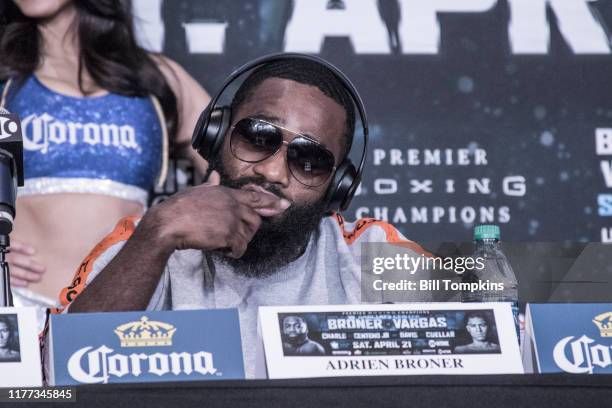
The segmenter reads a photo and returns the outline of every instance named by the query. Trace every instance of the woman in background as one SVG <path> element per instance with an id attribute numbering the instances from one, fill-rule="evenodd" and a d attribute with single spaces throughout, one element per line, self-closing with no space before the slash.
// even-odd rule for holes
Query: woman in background
<path id="1" fill-rule="evenodd" d="M 25 186 L 18 192 L 16 217 L 9 260 L 16 301 L 21 304 L 34 304 L 45 307 L 56 306 L 59 291 L 68 284 L 80 262 L 123 216 L 142 215 L 146 208 L 148 193 L 165 178 L 169 147 L 192 158 L 198 170 L 202 171 L 205 164 L 189 146 L 191 135 L 201 109 L 208 104 L 209 97 L 196 81 L 174 62 L 159 55 L 149 54 L 136 44 L 129 1 L 111 0 L 0 0 L 0 90 L 5 108 L 20 115 L 24 137 L 24 156 Z"/>

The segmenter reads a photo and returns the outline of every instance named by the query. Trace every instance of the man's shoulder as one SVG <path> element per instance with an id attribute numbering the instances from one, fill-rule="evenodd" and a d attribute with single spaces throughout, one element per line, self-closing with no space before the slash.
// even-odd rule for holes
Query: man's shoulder
<path id="1" fill-rule="evenodd" d="M 342 215 L 335 213 L 323 219 L 325 227 L 334 230 L 349 247 L 357 246 L 361 243 L 372 243 L 377 242 L 384 243 L 397 244 L 408 247 L 416 252 L 422 253 L 427 252 L 417 243 L 408 239 L 395 227 L 391 224 L 387 222 L 373 218 L 362 218 L 352 222 L 346 221 Z"/>

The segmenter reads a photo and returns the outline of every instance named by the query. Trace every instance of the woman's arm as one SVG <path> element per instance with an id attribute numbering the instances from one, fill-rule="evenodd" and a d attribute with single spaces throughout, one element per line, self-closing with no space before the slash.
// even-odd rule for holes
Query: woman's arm
<path id="1" fill-rule="evenodd" d="M 176 97 L 179 120 L 179 126 L 174 139 L 175 143 L 179 148 L 178 152 L 179 157 L 187 158 L 191 160 L 197 172 L 202 175 L 206 173 L 207 163 L 191 146 L 191 140 L 194 129 L 200 114 L 205 108 L 211 99 L 207 92 L 202 88 L 198 82 L 177 63 L 166 57 L 160 55 L 156 55 L 152 58 L 157 62 L 159 67 Z"/>

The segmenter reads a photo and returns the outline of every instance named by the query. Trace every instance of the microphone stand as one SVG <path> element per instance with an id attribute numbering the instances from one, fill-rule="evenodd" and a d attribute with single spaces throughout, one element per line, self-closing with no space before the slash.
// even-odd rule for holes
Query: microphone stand
<path id="1" fill-rule="evenodd" d="M 10 246 L 10 240 L 8 234 L 0 234 L 0 266 L 2 270 L 2 278 L 0 281 L 0 307 L 13 307 L 13 299 L 11 290 L 10 285 L 10 274 L 9 265 L 6 259 L 6 254 L 10 252 L 9 248 Z"/>
<path id="2" fill-rule="evenodd" d="M 9 236 L 13 228 L 15 212 L 15 203 L 17 187 L 15 178 L 16 170 L 16 165 L 12 154 L 4 149 L 0 149 L 0 266 L 2 270 L 2 276 L 0 279 L 0 307 L 13 307 L 13 300 L 10 285 L 10 274 L 8 262 L 6 260 L 6 254 L 9 253 L 10 240 Z"/>
<path id="3" fill-rule="evenodd" d="M 1 120 L 9 120 L 8 128 L 1 131 L 2 137 L 2 148 L 0 148 L 0 266 L 2 275 L 0 279 L 0 307 L 14 307 L 13 298 L 10 286 L 10 271 L 6 256 L 9 252 L 10 242 L 9 236 L 13 228 L 14 218 L 16 214 L 15 204 L 18 185 L 23 185 L 23 173 L 22 169 L 23 153 L 23 144 L 20 126 L 20 121 L 17 115 L 12 115 L 4 108 L 0 107 Z M 7 129 L 9 134 L 5 134 Z"/>

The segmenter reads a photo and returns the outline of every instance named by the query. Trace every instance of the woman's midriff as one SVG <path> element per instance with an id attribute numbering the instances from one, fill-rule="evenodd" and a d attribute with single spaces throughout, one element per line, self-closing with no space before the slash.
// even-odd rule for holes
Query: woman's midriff
<path id="1" fill-rule="evenodd" d="M 41 281 L 30 285 L 28 289 L 56 300 L 61 289 L 70 284 L 73 276 L 83 259 L 100 240 L 110 233 L 118 221 L 125 216 L 142 215 L 144 206 L 136 202 L 113 197 L 90 194 L 51 194 L 47 195 L 26 196 L 17 198 L 17 211 L 14 230 L 10 239 L 20 241 L 33 247 L 36 251 L 35 258 L 47 267 Z"/>

